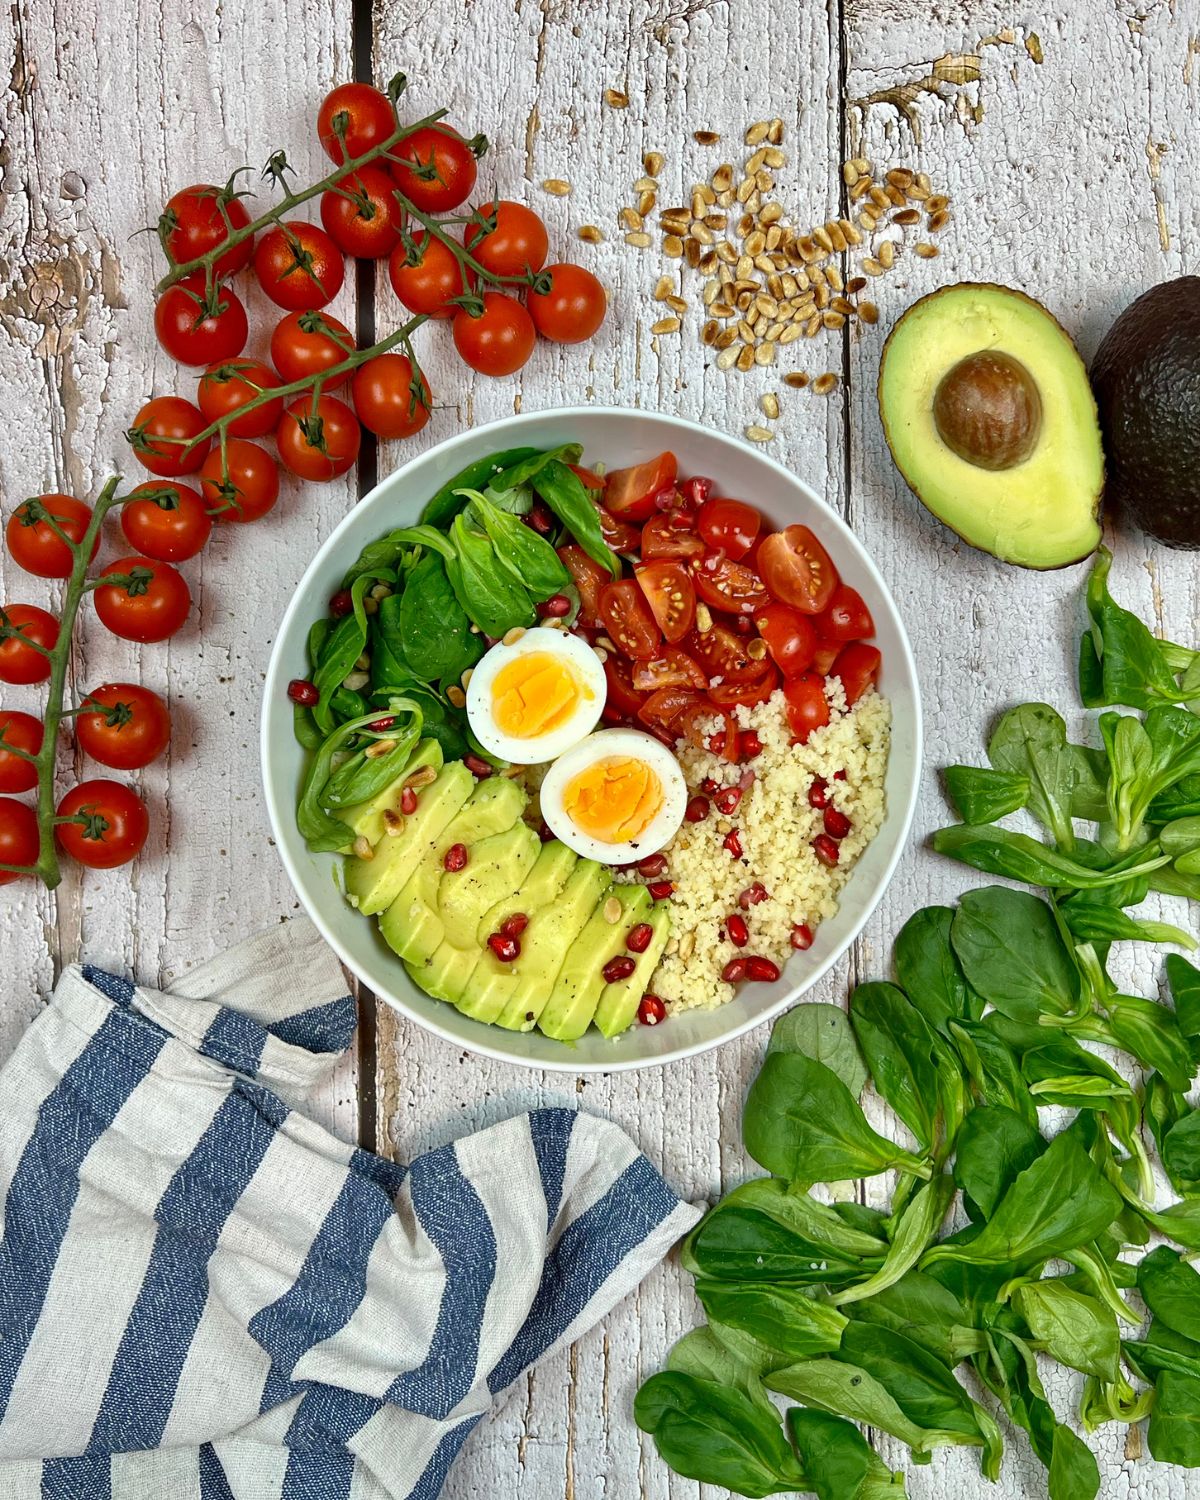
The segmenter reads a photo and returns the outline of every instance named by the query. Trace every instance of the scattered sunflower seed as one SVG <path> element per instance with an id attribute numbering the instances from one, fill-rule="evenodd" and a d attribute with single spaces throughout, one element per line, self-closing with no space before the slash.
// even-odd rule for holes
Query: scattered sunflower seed
<path id="1" fill-rule="evenodd" d="M 700 130 L 693 132 L 693 137 L 699 145 L 712 145 L 717 143 L 721 138 L 719 133 L 709 130 Z"/>
<path id="2" fill-rule="evenodd" d="M 555 196 L 565 197 L 571 193 L 571 185 L 567 180 L 555 178 L 543 179 L 542 186 L 545 191 Z"/>
<path id="3" fill-rule="evenodd" d="M 809 377 L 805 372 L 793 371 L 784 375 L 784 383 L 790 387 L 796 389 L 804 389 L 809 383 Z"/>
<path id="4" fill-rule="evenodd" d="M 877 324 L 879 315 L 878 310 L 875 304 L 869 301 L 860 301 L 857 308 L 857 315 L 862 322 L 871 325 Z"/>
<path id="5" fill-rule="evenodd" d="M 681 325 L 681 321 L 679 317 L 673 315 L 659 319 L 651 325 L 650 332 L 655 335 L 671 333 L 678 331 Z"/>
<path id="6" fill-rule="evenodd" d="M 643 158 L 643 167 L 648 177 L 657 178 L 661 174 L 665 161 L 663 154 L 657 151 L 648 151 Z"/>
<path id="7" fill-rule="evenodd" d="M 595 225 L 586 224 L 581 226 L 578 231 L 578 238 L 582 241 L 589 243 L 602 243 L 605 237 L 602 231 Z"/>
<path id="8" fill-rule="evenodd" d="M 773 392 L 765 392 L 760 398 L 760 407 L 767 419 L 776 420 L 780 414 L 780 406 L 777 394 Z"/>
<path id="9" fill-rule="evenodd" d="M 835 373 L 827 372 L 817 377 L 812 383 L 812 392 L 817 395 L 828 395 L 838 386 L 839 378 Z"/>
<path id="10" fill-rule="evenodd" d="M 628 96 L 624 91 L 609 87 L 604 90 L 604 101 L 610 108 L 628 108 L 629 100 Z"/>
<path id="11" fill-rule="evenodd" d="M 624 238 L 626 243 L 638 248 L 644 248 L 649 247 L 652 243 L 652 237 L 644 231 L 636 231 L 625 234 Z"/>
<path id="12" fill-rule="evenodd" d="M 914 252 L 919 258 L 928 259 L 936 258 L 939 254 L 938 247 L 928 242 L 920 242 L 914 245 Z"/>

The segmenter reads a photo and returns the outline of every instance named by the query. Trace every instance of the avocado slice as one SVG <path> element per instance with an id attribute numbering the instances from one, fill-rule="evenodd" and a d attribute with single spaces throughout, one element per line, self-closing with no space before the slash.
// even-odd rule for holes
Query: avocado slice
<path id="1" fill-rule="evenodd" d="M 341 809 L 336 816 L 350 826 L 356 836 L 364 836 L 374 846 L 384 837 L 384 815 L 386 811 L 399 811 L 400 796 L 405 782 L 421 768 L 428 766 L 439 772 L 443 764 L 443 752 L 437 740 L 425 739 L 416 746 L 403 772 L 373 799 Z"/>
<path id="2" fill-rule="evenodd" d="M 400 957 L 415 964 L 426 961 L 446 936 L 444 926 L 437 908 L 439 882 L 444 872 L 443 857 L 454 844 L 463 843 L 469 850 L 481 841 L 512 827 L 520 817 L 527 799 L 522 786 L 509 778 L 494 776 L 476 783 L 469 796 L 433 841 L 428 841 L 404 884 L 379 921 L 384 939 Z"/>
<path id="3" fill-rule="evenodd" d="M 878 398 L 885 434 L 896 465 L 919 501 L 968 543 L 1005 561 L 1036 569 L 1058 568 L 1086 559 L 1100 542 L 1099 510 L 1104 478 L 1104 460 L 1096 407 L 1083 364 L 1069 336 L 1043 306 L 1019 291 L 985 283 L 958 283 L 921 298 L 902 315 L 887 339 L 880 364 Z"/>
<path id="4" fill-rule="evenodd" d="M 443 871 L 438 885 L 437 910 L 446 931 L 446 940 L 460 948 L 478 952 L 477 928 L 484 915 L 499 902 L 516 894 L 537 859 L 541 846 L 537 833 L 526 823 L 518 821 L 509 829 L 479 841 L 469 848 L 469 864 L 461 871 Z"/>
<path id="5" fill-rule="evenodd" d="M 345 859 L 345 894 L 347 900 L 365 914 L 374 914 L 389 907 L 427 849 L 433 846 L 443 830 L 465 804 L 476 784 L 471 772 L 460 762 L 453 762 L 443 766 L 434 782 L 419 791 L 416 811 L 408 816 L 402 830 L 395 836 L 385 836 L 375 845 L 372 858 L 366 861 L 351 854 Z"/>
<path id="6" fill-rule="evenodd" d="M 637 967 L 627 979 L 605 983 L 595 1012 L 594 1023 L 605 1037 L 613 1038 L 629 1027 L 636 1015 L 642 998 L 649 988 L 651 979 L 666 946 L 670 932 L 670 906 L 668 901 L 655 902 L 650 912 L 642 919 L 651 926 L 653 933 L 648 947 L 639 955 L 635 955 Z"/>
<path id="7" fill-rule="evenodd" d="M 639 884 L 613 885 L 570 949 L 556 979 L 552 993 L 537 1023 L 545 1035 L 559 1041 L 572 1041 L 583 1035 L 593 1019 L 606 983 L 602 970 L 609 960 L 625 952 L 627 935 L 632 926 L 646 919 L 651 906 L 651 898 L 645 886 Z M 609 921 L 604 910 L 609 895 L 615 897 L 621 905 L 621 914 L 615 922 Z"/>
<path id="8" fill-rule="evenodd" d="M 1100 345 L 1091 370 L 1109 465 L 1105 497 L 1151 536 L 1174 547 L 1200 549 L 1200 336 L 1200 276 L 1185 276 L 1160 284 L 1141 296 L 1117 318 Z"/>
<path id="9" fill-rule="evenodd" d="M 507 917 L 521 913 L 531 918 L 553 903 L 579 862 L 579 857 L 567 846 L 556 839 L 541 845 L 535 861 L 519 890 L 484 913 L 478 923 L 475 936 L 479 948 L 486 946 L 488 936 L 497 930 Z"/>
<path id="10" fill-rule="evenodd" d="M 522 952 L 512 964 L 503 964 L 489 951 L 485 952 L 471 979 L 471 991 L 480 1009 L 495 1010 L 494 1023 L 511 1030 L 531 1030 L 549 1000 L 561 967 L 601 900 L 609 893 L 610 872 L 596 861 L 580 859 L 551 907 L 535 914 L 521 938 Z"/>

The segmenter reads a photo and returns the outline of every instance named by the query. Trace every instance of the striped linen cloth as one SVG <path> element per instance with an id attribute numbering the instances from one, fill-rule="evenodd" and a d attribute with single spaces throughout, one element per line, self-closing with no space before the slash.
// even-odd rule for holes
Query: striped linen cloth
<path id="1" fill-rule="evenodd" d="M 296 1107 L 351 1041 L 356 1014 L 336 961 L 307 921 L 297 920 L 258 936 L 158 993 L 92 969 L 70 968 L 0 1073 L 0 1489 L 3 1500 L 434 1500 L 467 1434 L 525 1368 L 585 1332 L 630 1290 L 697 1219 L 617 1126 L 570 1110 L 539 1109 L 422 1156 L 405 1168 L 344 1144 Z"/>

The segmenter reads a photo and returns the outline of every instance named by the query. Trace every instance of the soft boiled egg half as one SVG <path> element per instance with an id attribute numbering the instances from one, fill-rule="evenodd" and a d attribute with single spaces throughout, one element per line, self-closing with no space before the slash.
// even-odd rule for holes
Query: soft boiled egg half
<path id="1" fill-rule="evenodd" d="M 682 824 L 687 798 L 686 782 L 674 754 L 656 738 L 634 729 L 615 728 L 594 733 L 557 759 L 541 784 L 540 795 L 541 816 L 558 839 L 582 856 L 609 864 L 626 864 L 641 860 L 668 844 Z"/>
<path id="2" fill-rule="evenodd" d="M 510 644 L 497 643 L 477 664 L 467 686 L 466 707 L 469 724 L 480 744 L 491 753 L 514 764 L 531 765 L 553 760 L 588 735 L 600 718 L 606 699 L 606 679 L 601 660 L 583 639 L 554 628 L 540 627 L 527 630 Z"/>

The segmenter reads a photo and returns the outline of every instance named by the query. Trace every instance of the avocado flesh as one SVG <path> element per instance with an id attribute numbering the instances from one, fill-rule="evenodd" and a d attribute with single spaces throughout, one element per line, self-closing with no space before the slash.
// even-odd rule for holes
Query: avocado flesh
<path id="1" fill-rule="evenodd" d="M 1104 435 L 1109 468 L 1105 496 L 1149 535 L 1174 547 L 1200 549 L 1200 277 L 1186 275 L 1148 290 L 1118 317 L 1101 344 L 1092 365 L 1092 377 Z"/>
<path id="2" fill-rule="evenodd" d="M 647 948 L 639 955 L 629 955 L 636 958 L 635 972 L 626 979 L 609 982 L 604 985 L 594 1016 L 594 1023 L 604 1036 L 611 1039 L 626 1030 L 635 1018 L 642 998 L 649 988 L 651 978 L 665 949 L 670 933 L 670 914 L 669 901 L 656 902 L 644 919 L 651 927 L 653 935 Z"/>
<path id="3" fill-rule="evenodd" d="M 1020 292 L 990 284 L 960 283 L 921 298 L 896 322 L 881 359 L 878 393 L 881 416 L 890 450 L 909 487 L 932 513 L 972 545 L 1004 561 L 1036 569 L 1063 567 L 1088 557 L 1100 542 L 1099 507 L 1104 475 L 1104 460 L 1096 409 L 1084 366 L 1071 340 L 1046 309 Z M 960 456 L 940 432 L 934 409 L 944 380 L 967 359 L 991 351 L 1023 367 L 1037 391 L 1038 424 L 1031 443 L 1012 445 L 1023 457 L 1002 467 L 987 467 Z"/>
<path id="4" fill-rule="evenodd" d="M 504 832 L 488 837 L 469 847 L 468 865 L 461 871 L 443 871 L 438 885 L 437 909 L 446 933 L 446 941 L 464 950 L 477 951 L 476 929 L 484 915 L 499 902 L 516 894 L 537 859 L 541 846 L 537 833 L 526 823 L 518 822 Z"/>
<path id="5" fill-rule="evenodd" d="M 602 971 L 609 960 L 626 952 L 626 940 L 631 926 L 646 919 L 652 903 L 645 885 L 613 885 L 570 949 L 557 977 L 550 997 L 538 1021 L 539 1027 L 546 1036 L 559 1041 L 572 1041 L 581 1037 L 591 1024 L 607 982 Z M 622 910 L 616 922 L 609 921 L 604 909 L 610 895 L 620 902 Z"/>
<path id="6" fill-rule="evenodd" d="M 492 1009 L 500 1001 L 494 1022 L 506 1029 L 524 1031 L 532 1029 L 548 1003 L 560 971 L 581 934 L 611 886 L 609 869 L 594 861 L 580 859 L 552 906 L 534 915 L 521 938 L 521 955 L 511 964 L 502 963 L 489 950 L 485 952 L 470 982 L 478 1003 Z"/>
<path id="7" fill-rule="evenodd" d="M 476 783 L 470 771 L 459 761 L 442 767 L 433 783 L 419 790 L 416 811 L 407 817 L 403 829 L 395 836 L 385 835 L 375 846 L 370 861 L 350 854 L 345 860 L 345 893 L 348 901 L 367 916 L 388 909 L 410 876 L 414 866 L 435 843 L 445 827 L 465 804 Z"/>
<path id="8" fill-rule="evenodd" d="M 436 772 L 442 769 L 443 755 L 440 743 L 429 738 L 417 744 L 403 773 L 373 799 L 340 810 L 337 814 L 340 820 L 348 824 L 356 836 L 365 837 L 373 846 L 383 838 L 385 831 L 385 811 L 399 812 L 400 797 L 405 782 L 426 765 Z"/>

